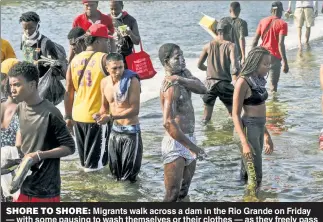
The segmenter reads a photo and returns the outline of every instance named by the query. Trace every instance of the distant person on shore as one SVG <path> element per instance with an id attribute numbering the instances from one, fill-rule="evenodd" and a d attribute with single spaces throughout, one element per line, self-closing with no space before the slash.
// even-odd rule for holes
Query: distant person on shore
<path id="1" fill-rule="evenodd" d="M 164 180 L 166 191 L 164 202 L 175 202 L 186 197 L 196 168 L 196 159 L 203 159 L 206 155 L 204 151 L 196 145 L 196 139 L 194 134 L 195 126 L 195 118 L 194 109 L 191 98 L 192 93 L 202 94 L 206 93 L 206 88 L 201 81 L 192 75 L 186 67 L 182 51 L 179 46 L 171 43 L 168 43 L 161 46 L 159 50 L 159 58 L 165 70 L 165 75 L 160 92 L 160 97 L 163 115 L 163 123 L 166 133 L 162 142 L 162 156 L 164 167 Z"/>
<path id="2" fill-rule="evenodd" d="M 140 125 L 138 116 L 140 107 L 140 85 L 139 76 L 130 70 L 124 69 L 123 56 L 118 53 L 110 53 L 106 59 L 107 63 L 106 68 L 110 75 L 103 79 L 101 83 L 102 105 L 99 113 L 95 114 L 94 119 L 101 125 L 112 121 L 112 130 L 109 139 L 108 148 L 109 166 L 112 174 L 116 180 L 135 182 L 137 176 L 140 171 L 143 152 L 143 148 Z"/>
<path id="3" fill-rule="evenodd" d="M 129 14 L 125 11 L 122 10 L 124 6 L 123 1 L 119 1 L 111 0 L 110 3 L 110 14 L 108 15 L 112 18 L 115 31 L 114 37 L 116 42 L 116 51 L 121 54 L 124 58 L 125 68 L 127 68 L 127 66 L 125 58 L 129 55 L 133 53 L 133 49 L 134 45 L 139 45 L 141 40 L 138 25 L 136 19 Z"/>
<path id="4" fill-rule="evenodd" d="M 79 27 L 74 27 L 76 28 L 72 28 L 68 34 L 68 36 L 67 37 L 69 41 L 70 47 L 74 54 L 76 55 L 86 50 L 85 39 L 85 33 L 86 33 L 83 29 Z"/>
<path id="5" fill-rule="evenodd" d="M 81 164 L 85 172 L 97 171 L 103 168 L 107 163 L 107 147 L 105 142 L 109 135 L 102 135 L 107 126 L 99 126 L 93 118 L 92 115 L 98 112 L 101 106 L 101 97 L 100 84 L 102 79 L 108 75 L 105 69 L 109 43 L 108 39 L 113 37 L 108 35 L 108 30 L 106 26 L 102 24 L 94 24 L 87 30 L 85 40 L 86 50 L 80 53 L 74 57 L 69 66 L 66 76 L 66 90 L 64 103 L 65 105 L 65 118 L 66 124 L 72 133 L 74 128 L 76 142 Z"/>
<path id="6" fill-rule="evenodd" d="M 20 16 L 19 21 L 22 25 L 23 33 L 21 45 L 21 49 L 23 54 L 24 61 L 30 62 L 36 65 L 39 71 L 39 78 L 43 77 L 46 72 L 50 69 L 50 66 L 46 66 L 42 63 L 38 63 L 38 60 L 43 56 L 55 60 L 59 60 L 58 55 L 55 44 L 47 37 L 40 33 L 40 18 L 38 14 L 32 11 L 28 12 L 24 13 Z"/>
<path id="7" fill-rule="evenodd" d="M 87 31 L 92 24 L 102 24 L 106 26 L 108 30 L 108 34 L 112 36 L 114 34 L 115 30 L 111 18 L 105 14 L 101 13 L 98 9 L 98 7 L 99 1 L 87 0 L 82 0 L 82 4 L 84 5 L 84 13 L 80 15 L 79 15 L 74 19 L 72 27 L 74 28 L 76 27 L 80 27 L 85 31 Z M 107 51 L 115 51 L 115 44 L 112 38 L 110 41 L 109 47 L 112 47 Z M 70 63 L 75 55 L 71 47 L 70 49 L 68 61 Z"/>
<path id="8" fill-rule="evenodd" d="M 320 133 L 319 140 L 319 149 L 323 151 L 323 127 Z M 321 89 L 323 92 L 323 65 L 322 63 L 320 70 L 320 81 Z M 323 94 L 322 92 L 322 97 L 321 101 L 322 113 L 323 111 Z"/>
<path id="9" fill-rule="evenodd" d="M 198 62 L 198 68 L 203 71 L 206 71 L 207 77 L 205 83 L 207 89 L 207 93 L 203 97 L 204 106 L 204 110 L 203 123 L 206 124 L 209 122 L 212 116 L 213 110 L 217 96 L 221 100 L 226 107 L 230 115 L 232 111 L 232 100 L 234 88 L 232 84 L 232 80 L 235 80 L 240 70 L 240 66 L 239 62 L 237 58 L 236 48 L 234 43 L 230 42 L 230 32 L 232 28 L 231 24 L 225 19 L 219 21 L 216 28 L 217 39 L 213 40 L 209 43 L 204 46 Z M 207 66 L 203 65 L 206 60 L 207 62 Z"/>
<path id="10" fill-rule="evenodd" d="M 241 152 L 242 158 L 241 175 L 241 179 L 248 181 L 248 185 L 247 190 L 251 196 L 255 197 L 257 188 L 259 188 L 262 181 L 262 153 L 265 143 L 265 153 L 270 155 L 273 151 L 273 146 L 271 138 L 265 126 L 266 120 L 266 106 L 265 102 L 268 97 L 268 94 L 265 87 L 266 83 L 265 77 L 268 73 L 271 62 L 270 61 L 270 53 L 264 47 L 255 47 L 250 51 L 237 81 L 236 82 L 234 91 L 232 116 L 235 128 L 241 140 Z M 243 115 L 241 118 L 242 111 L 243 109 Z"/>
<path id="11" fill-rule="evenodd" d="M 316 17 L 318 16 L 318 2 L 316 1 L 296 1 L 296 8 L 294 12 L 294 22 L 297 28 L 298 33 L 299 47 L 301 50 L 302 46 L 302 40 L 301 42 L 302 36 L 302 28 L 305 22 L 306 31 L 305 36 L 305 43 L 308 47 L 309 46 L 309 42 L 311 30 L 311 27 L 313 27 L 315 18 Z M 288 11 L 286 12 L 292 13 L 291 4 L 292 6 L 292 1 L 289 1 Z"/>
<path id="12" fill-rule="evenodd" d="M 272 3 L 271 11 L 272 15 L 263 19 L 259 22 L 258 27 L 256 31 L 256 35 L 253 41 L 252 46 L 253 48 L 257 46 L 260 38 L 262 39 L 261 46 L 265 48 L 270 52 L 271 56 L 270 81 L 270 90 L 277 93 L 278 83 L 280 77 L 281 67 L 284 73 L 288 73 L 289 69 L 288 63 L 286 55 L 285 43 L 285 36 L 287 36 L 288 30 L 288 26 L 286 22 L 281 19 L 284 10 L 282 2 L 277 1 Z"/>
<path id="13" fill-rule="evenodd" d="M 16 141 L 16 147 L 20 149 L 23 153 L 25 158 L 32 158 L 31 174 L 23 181 L 18 199 L 14 202 L 60 202 L 61 187 L 60 168 L 60 158 L 73 154 L 75 150 L 75 143 L 64 122 L 63 117 L 59 110 L 49 101 L 41 98 L 38 92 L 39 72 L 34 64 L 24 61 L 16 64 L 10 69 L 8 74 L 12 98 L 18 102 L 17 113 L 19 120 L 19 129 L 17 137 L 22 139 Z"/>
<path id="14" fill-rule="evenodd" d="M 245 37 L 248 36 L 248 26 L 246 21 L 240 18 L 239 17 L 241 10 L 240 3 L 238 2 L 232 2 L 230 5 L 230 17 L 228 17 L 222 18 L 228 21 L 232 26 L 232 36 L 230 41 L 234 43 L 236 47 L 236 51 L 238 59 L 240 62 L 240 64 L 243 64 L 245 60 L 245 48 L 246 44 Z"/>
<path id="15" fill-rule="evenodd" d="M 9 42 L 9 41 L 6 40 L 2 38 L 0 38 L 1 52 L 0 59 L 1 59 L 0 61 L 2 62 L 7 59 L 10 58 L 16 58 L 16 55 L 13 48 Z"/>

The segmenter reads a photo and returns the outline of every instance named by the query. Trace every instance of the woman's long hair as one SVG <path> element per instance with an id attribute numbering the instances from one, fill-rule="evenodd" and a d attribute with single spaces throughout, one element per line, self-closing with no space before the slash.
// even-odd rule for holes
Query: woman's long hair
<path id="1" fill-rule="evenodd" d="M 248 55 L 243 66 L 240 74 L 241 76 L 245 76 L 250 75 L 257 71 L 257 70 L 262 59 L 264 55 L 270 55 L 269 51 L 262 47 L 259 46 L 254 48 L 248 53 Z"/>

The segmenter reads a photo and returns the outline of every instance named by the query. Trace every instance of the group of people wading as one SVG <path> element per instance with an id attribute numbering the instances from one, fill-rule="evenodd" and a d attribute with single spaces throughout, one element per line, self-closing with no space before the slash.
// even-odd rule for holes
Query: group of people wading
<path id="1" fill-rule="evenodd" d="M 14 201 L 23 202 L 60 201 L 60 158 L 74 153 L 76 146 L 84 172 L 97 171 L 108 165 L 114 178 L 119 181 L 135 182 L 141 167 L 143 148 L 139 119 L 140 97 L 140 79 L 138 74 L 127 68 L 125 58 L 131 54 L 134 46 L 139 44 L 140 37 L 136 20 L 123 9 L 123 1 L 109 1 L 111 14 L 105 15 L 98 10 L 99 1 L 83 0 L 84 13 L 76 17 L 73 23 L 73 28 L 67 35 L 70 45 L 66 77 L 65 108 L 65 116 L 49 101 L 40 97 L 38 90 L 39 79 L 49 70 L 36 61 L 43 56 L 58 60 L 57 45 L 48 38 L 40 33 L 40 19 L 36 12 L 27 12 L 22 14 L 19 20 L 24 32 L 21 44 L 24 61 L 2 56 L 1 71 L 1 91 L 4 95 L 1 107 L 1 146 L 16 146 L 25 158 L 31 157 L 33 161 L 32 173 L 23 183 L 18 196 Z M 182 49 L 174 43 L 163 44 L 159 49 L 158 55 L 166 76 L 161 84 L 160 97 L 163 116 L 163 125 L 166 131 L 161 147 L 162 159 L 164 167 L 165 201 L 178 201 L 187 197 L 196 166 L 196 161 L 205 159 L 207 155 L 197 144 L 195 134 L 195 115 L 191 97 L 192 93 L 201 94 L 205 107 L 203 121 L 206 125 L 211 118 L 217 96 L 223 102 L 232 118 L 236 131 L 241 139 L 241 178 L 248 182 L 248 194 L 255 196 L 262 180 L 262 154 L 264 146 L 266 155 L 273 153 L 273 143 L 265 126 L 266 118 L 266 107 L 265 102 L 268 97 L 266 86 L 266 75 L 270 73 L 271 91 L 277 91 L 281 67 L 286 74 L 289 70 L 283 38 L 287 35 L 287 23 L 282 20 L 283 6 L 281 2 L 273 2 L 271 8 L 272 15 L 261 20 L 258 26 L 252 48 L 247 56 L 245 49 L 245 38 L 248 34 L 247 23 L 239 17 L 241 9 L 239 2 L 231 2 L 230 7 L 230 16 L 219 20 L 214 30 L 217 37 L 204 46 L 197 65 L 201 70 L 206 71 L 207 77 L 204 84 L 187 69 Z M 261 46 L 257 46 L 260 37 L 262 41 Z"/>

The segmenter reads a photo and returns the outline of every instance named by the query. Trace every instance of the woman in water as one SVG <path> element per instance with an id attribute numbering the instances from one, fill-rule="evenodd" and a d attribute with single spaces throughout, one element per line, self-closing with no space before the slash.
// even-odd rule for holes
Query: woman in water
<path id="1" fill-rule="evenodd" d="M 262 179 L 262 154 L 264 143 L 265 143 L 265 154 L 271 154 L 273 150 L 273 145 L 269 134 L 265 126 L 266 120 L 266 109 L 265 100 L 269 97 L 265 87 L 266 81 L 264 77 L 266 76 L 269 70 L 271 61 L 270 58 L 270 53 L 262 47 L 255 47 L 250 51 L 243 67 L 240 75 L 236 82 L 234 91 L 232 116 L 235 128 L 240 138 L 241 142 L 242 161 L 241 174 L 242 179 L 248 180 L 247 190 L 251 196 L 255 196 L 257 188 L 260 186 Z M 244 110 L 242 118 L 241 116 L 242 108 Z"/>

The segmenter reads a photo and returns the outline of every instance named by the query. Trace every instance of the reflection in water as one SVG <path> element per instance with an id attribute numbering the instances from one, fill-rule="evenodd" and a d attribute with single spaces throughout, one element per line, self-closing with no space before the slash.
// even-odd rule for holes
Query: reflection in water
<path id="1" fill-rule="evenodd" d="M 278 96 L 275 94 L 273 94 L 272 98 L 266 102 L 266 110 L 267 108 L 266 116 L 266 126 L 269 131 L 274 135 L 279 135 L 283 133 L 281 132 L 286 132 L 288 128 L 285 124 L 285 119 L 286 121 L 288 110 L 287 112 L 287 107 L 284 107 L 285 104 L 279 102 Z"/>
<path id="2" fill-rule="evenodd" d="M 310 46 L 309 45 L 306 49 L 302 50 L 298 50 L 295 61 L 295 65 L 297 68 L 304 69 L 311 68 L 317 65 L 316 58 L 315 59 L 315 54 L 313 54 Z"/>

